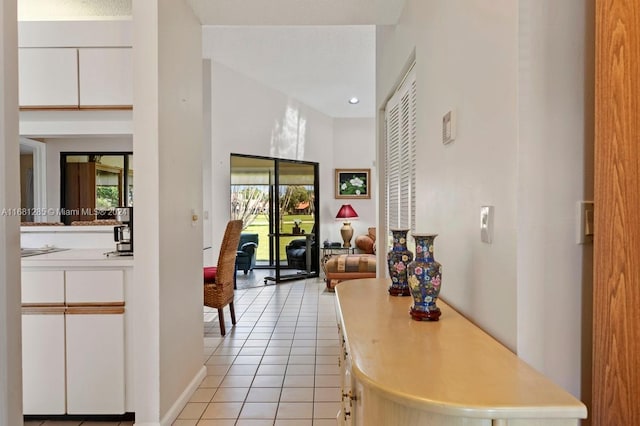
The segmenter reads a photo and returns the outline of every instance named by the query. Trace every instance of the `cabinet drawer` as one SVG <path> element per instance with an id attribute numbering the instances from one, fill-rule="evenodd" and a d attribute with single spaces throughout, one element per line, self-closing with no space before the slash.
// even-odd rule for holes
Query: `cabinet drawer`
<path id="1" fill-rule="evenodd" d="M 65 295 L 64 286 L 64 271 L 22 271 L 21 285 L 22 291 L 22 304 L 63 304 Z"/>
<path id="2" fill-rule="evenodd" d="M 124 302 L 124 272 L 121 270 L 104 270 L 102 271 L 66 271 L 66 301 L 67 305 L 80 304 L 119 303 Z"/>

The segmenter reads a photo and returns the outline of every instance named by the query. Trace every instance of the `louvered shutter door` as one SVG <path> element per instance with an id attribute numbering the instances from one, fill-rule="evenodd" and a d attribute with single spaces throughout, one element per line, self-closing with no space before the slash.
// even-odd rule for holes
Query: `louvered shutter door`
<path id="1" fill-rule="evenodd" d="M 416 178 L 415 174 L 416 138 L 416 86 L 415 73 L 411 69 L 396 92 L 387 103 L 385 110 L 386 148 L 386 193 L 385 202 L 387 217 L 387 229 L 400 228 L 415 229 L 415 189 Z"/>
<path id="2" fill-rule="evenodd" d="M 410 210 L 409 224 L 408 228 L 415 232 L 416 228 L 416 177 L 417 173 L 416 160 L 416 131 L 417 116 L 416 113 L 417 93 L 415 74 L 414 72 L 411 83 L 410 98 L 409 108 L 410 106 L 409 124 L 410 128 L 409 133 L 409 152 L 408 157 L 409 167 L 411 171 L 410 182 L 410 199 L 409 212 Z"/>
<path id="3" fill-rule="evenodd" d="M 387 188 L 386 195 L 387 215 L 388 227 L 393 228 L 399 226 L 399 194 L 400 164 L 400 124 L 399 115 L 400 109 L 399 105 L 394 105 L 387 113 L 387 155 L 386 164 Z"/>

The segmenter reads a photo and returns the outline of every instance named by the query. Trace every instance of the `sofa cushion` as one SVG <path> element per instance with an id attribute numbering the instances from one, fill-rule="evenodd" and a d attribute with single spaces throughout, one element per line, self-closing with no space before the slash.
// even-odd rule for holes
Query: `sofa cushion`
<path id="1" fill-rule="evenodd" d="M 366 234 L 360 235 L 356 237 L 355 243 L 359 250 L 366 254 L 376 254 L 376 227 L 369 227 Z"/>

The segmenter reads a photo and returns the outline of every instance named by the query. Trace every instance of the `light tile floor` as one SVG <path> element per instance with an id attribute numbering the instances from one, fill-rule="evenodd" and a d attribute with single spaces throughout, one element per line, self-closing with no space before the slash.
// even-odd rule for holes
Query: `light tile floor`
<path id="1" fill-rule="evenodd" d="M 236 290 L 236 314 L 238 321 L 235 327 L 229 328 L 224 338 L 220 337 L 217 315 L 211 310 L 205 312 L 205 358 L 208 374 L 173 426 L 244 425 L 275 425 L 316 426 L 335 425 L 340 403 L 340 373 L 338 365 L 339 346 L 335 300 L 335 294 L 326 292 L 324 282 L 318 278 L 300 281 Z M 229 327 L 230 316 L 225 308 L 225 320 Z"/>
<path id="2" fill-rule="evenodd" d="M 227 334 L 221 338 L 216 310 L 204 308 L 204 349 L 203 360 L 207 369 L 207 375 L 173 425 L 178 426 L 258 426 L 263 425 L 290 426 L 334 426 L 340 399 L 340 379 L 338 363 L 339 345 L 336 316 L 335 294 L 326 292 L 322 279 L 311 279 L 265 286 L 257 285 L 268 272 L 255 270 L 240 280 L 235 294 L 236 326 L 232 327 L 228 308 L 224 308 Z M 31 426 L 131 426 L 132 422 L 31 421 L 24 424 Z"/>

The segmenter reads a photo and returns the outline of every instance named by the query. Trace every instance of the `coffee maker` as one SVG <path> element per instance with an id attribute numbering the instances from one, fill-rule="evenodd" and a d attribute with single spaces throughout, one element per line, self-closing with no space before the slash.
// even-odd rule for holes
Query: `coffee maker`
<path id="1" fill-rule="evenodd" d="M 119 255 L 133 255 L 133 207 L 117 207 L 115 213 L 115 219 L 123 224 L 114 227 L 114 240 L 116 243 L 116 253 Z"/>

